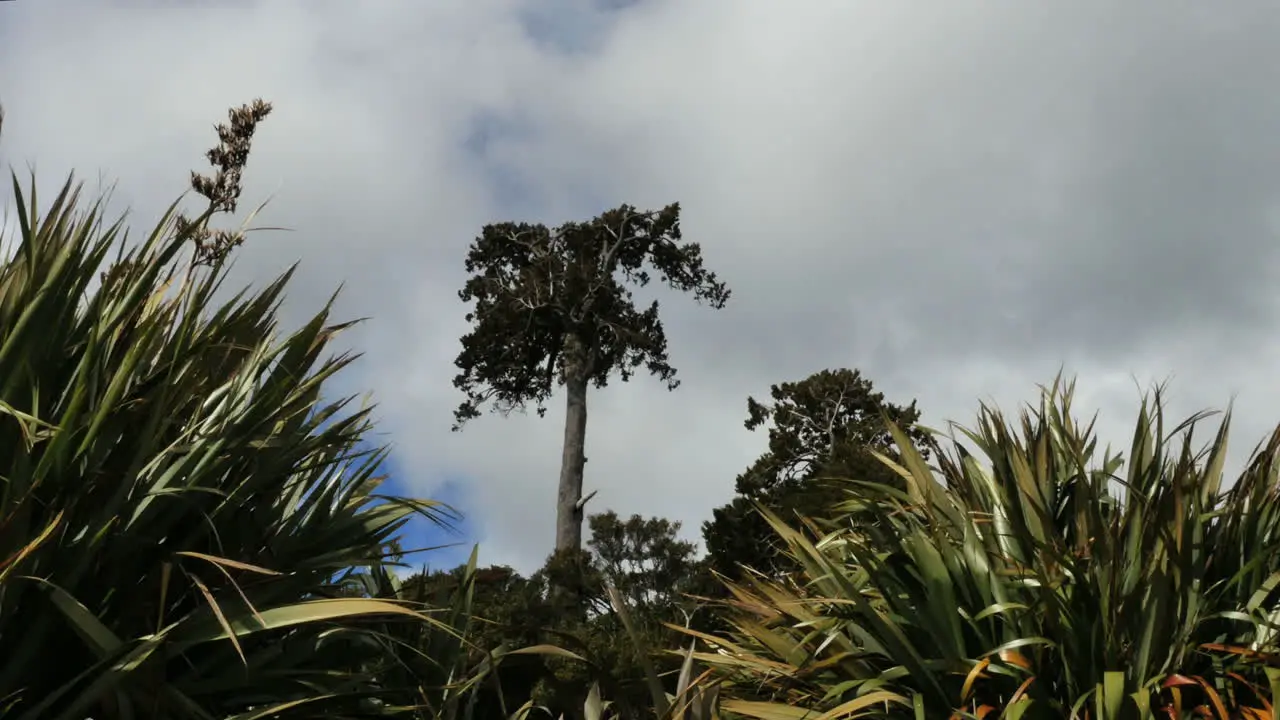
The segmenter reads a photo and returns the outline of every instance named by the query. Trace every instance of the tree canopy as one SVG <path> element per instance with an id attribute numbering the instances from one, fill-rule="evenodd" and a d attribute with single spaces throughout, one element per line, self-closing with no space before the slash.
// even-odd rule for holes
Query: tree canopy
<path id="1" fill-rule="evenodd" d="M 726 284 L 704 267 L 700 244 L 682 241 L 679 203 L 645 213 L 625 204 L 586 222 L 568 222 L 554 229 L 541 224 L 505 222 L 485 226 L 470 248 L 464 265 L 470 277 L 458 296 L 475 307 L 466 317 L 473 329 L 461 339 L 462 349 L 455 362 L 460 371 L 453 384 L 466 395 L 455 413 L 455 428 L 476 417 L 487 402 L 502 413 L 533 406 L 541 416 L 552 390 L 565 380 L 565 345 L 571 337 L 583 345 L 581 374 L 597 387 L 605 387 L 614 371 L 626 382 L 642 366 L 674 389 L 679 384 L 667 350 L 667 341 L 656 300 L 644 310 L 637 308 L 630 286 L 646 287 L 655 275 L 668 285 L 718 309 L 723 307 L 731 294 Z"/>

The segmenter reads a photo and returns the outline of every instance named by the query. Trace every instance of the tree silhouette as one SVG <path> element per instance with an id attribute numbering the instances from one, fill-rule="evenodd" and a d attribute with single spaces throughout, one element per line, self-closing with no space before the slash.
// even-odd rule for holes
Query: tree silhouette
<path id="1" fill-rule="evenodd" d="M 584 501 L 582 497 L 588 386 L 604 387 L 615 372 L 627 382 L 642 366 L 673 389 L 679 384 L 668 357 L 667 342 L 656 300 L 645 310 L 637 309 L 630 287 L 648 285 L 654 272 L 666 284 L 718 309 L 724 306 L 730 294 L 727 286 L 703 266 L 700 245 L 681 240 L 679 204 L 672 204 L 659 211 L 641 212 L 626 204 L 586 222 L 571 222 L 552 229 L 540 224 L 506 223 L 487 225 L 471 246 L 464 265 L 471 276 L 459 294 L 463 301 L 476 304 L 467 317 L 473 329 L 461 339 L 462 349 L 455 362 L 460 371 L 453 383 L 467 396 L 455 413 L 455 430 L 478 415 L 486 402 L 503 414 L 533 405 L 540 416 L 545 414 L 545 402 L 558 384 L 567 389 L 565 429 L 557 499 L 556 550 L 581 550 Z"/>

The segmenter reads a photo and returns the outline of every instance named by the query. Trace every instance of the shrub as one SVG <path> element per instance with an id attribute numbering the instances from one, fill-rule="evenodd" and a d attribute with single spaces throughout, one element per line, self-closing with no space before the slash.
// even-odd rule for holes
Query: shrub
<path id="1" fill-rule="evenodd" d="M 329 341 L 346 325 L 330 322 L 328 305 L 292 334 L 278 334 L 276 312 L 289 276 L 218 305 L 212 299 L 225 278 L 224 252 L 243 240 L 243 233 L 210 230 L 209 217 L 233 210 L 251 131 L 271 107 L 259 102 L 234 111 L 209 158 L 220 169 L 214 178 L 195 177 L 193 184 L 211 203 L 194 221 L 177 213 L 175 203 L 145 240 L 128 248 L 122 221 L 105 224 L 101 202 L 86 204 L 70 179 L 46 209 L 38 205 L 33 180 L 29 203 L 16 177 L 16 243 L 0 270 L 0 648 L 0 714 L 20 718 L 191 718 L 383 713 L 393 693 L 374 680 L 396 656 L 370 617 L 431 621 L 405 603 L 344 594 L 341 589 L 384 563 L 385 547 L 414 512 L 440 521 L 444 509 L 431 503 L 376 495 L 383 450 L 364 447 L 369 409 L 350 411 L 348 399 L 325 402 L 321 385 L 353 360 L 349 354 L 325 358 Z"/>
<path id="2" fill-rule="evenodd" d="M 827 711 L 823 717 L 1005 717 L 1044 718 L 1269 717 L 1278 678 L 1275 627 L 1280 579 L 1279 429 L 1258 448 L 1233 486 L 1222 484 L 1230 417 L 1224 420 L 1205 449 L 1197 448 L 1192 434 L 1204 416 L 1190 418 L 1168 431 L 1159 391 L 1142 403 L 1127 463 L 1109 450 L 1099 452 L 1091 424 L 1081 425 L 1071 415 L 1072 387 L 1057 381 L 1015 427 L 999 411 L 983 406 L 974 429 L 961 429 L 948 454 L 937 449 L 938 466 L 932 469 L 895 426 L 903 461 L 884 460 L 906 481 L 906 490 L 851 480 L 844 512 L 876 510 L 879 522 L 840 529 L 817 539 L 770 518 L 805 571 L 796 585 L 753 579 L 733 586 L 729 611 L 733 632 L 706 638 L 712 650 L 698 655 L 729 683 L 727 709 L 758 718 L 785 717 L 783 705 Z"/>

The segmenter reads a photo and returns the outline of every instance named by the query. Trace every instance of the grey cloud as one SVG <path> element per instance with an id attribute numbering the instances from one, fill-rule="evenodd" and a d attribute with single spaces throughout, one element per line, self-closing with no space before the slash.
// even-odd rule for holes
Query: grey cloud
<path id="1" fill-rule="evenodd" d="M 582 75 L 605 82 L 621 80 L 629 68 L 649 84 L 577 92 L 580 103 L 547 115 L 548 126 L 567 122 L 640 147 L 653 165 L 648 175 L 620 174 L 614 185 L 642 194 L 664 186 L 687 201 L 691 229 L 703 213 L 718 215 L 703 235 L 744 290 L 738 296 L 760 323 L 753 333 L 732 322 L 718 325 L 746 353 L 760 333 L 809 332 L 810 324 L 784 321 L 798 308 L 835 307 L 857 326 L 884 314 L 909 322 L 919 340 L 1060 355 L 1080 345 L 1122 358 L 1192 321 L 1253 329 L 1270 317 L 1271 240 L 1276 146 L 1268 129 L 1279 120 L 1271 87 L 1275 17 L 1242 8 L 1239 23 L 1205 24 L 1199 12 L 1102 13 L 1088 4 L 1041 4 L 1017 10 L 941 12 L 931 31 L 887 22 L 882 32 L 899 32 L 916 42 L 878 56 L 875 33 L 846 32 L 862 11 L 812 12 L 793 24 L 779 17 L 775 34 L 764 22 L 704 46 L 668 47 L 666 60 L 632 60 L 628 42 Z M 751 43 L 786 47 L 763 53 L 788 71 L 747 56 Z M 692 180 L 670 170 L 675 156 L 694 166 Z M 627 101 L 622 93 L 656 91 L 657 99 Z M 545 146 L 545 162 L 564 148 Z M 853 326 L 835 335 L 873 332 Z M 565 133 L 576 146 L 589 139 Z"/>

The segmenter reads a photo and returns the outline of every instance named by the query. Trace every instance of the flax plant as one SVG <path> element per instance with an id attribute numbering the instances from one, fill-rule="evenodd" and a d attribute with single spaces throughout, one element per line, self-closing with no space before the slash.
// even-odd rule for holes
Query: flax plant
<path id="1" fill-rule="evenodd" d="M 350 399 L 324 401 L 320 388 L 355 357 L 328 351 L 329 342 L 349 323 L 332 322 L 328 304 L 294 332 L 281 333 L 276 315 L 292 270 L 258 291 L 244 290 L 225 302 L 213 302 L 226 276 L 226 251 L 243 241 L 243 234 L 208 230 L 209 218 L 233 208 L 252 130 L 271 108 L 259 102 L 234 111 L 210 157 L 220 173 L 192 183 L 210 202 L 204 214 L 189 220 L 172 205 L 142 242 L 128 244 L 123 221 L 105 222 L 102 201 L 89 202 L 70 178 L 47 206 L 37 202 L 34 178 L 27 193 L 13 176 L 15 226 L 6 232 L 11 251 L 0 267 L 0 716 L 24 719 L 376 717 L 404 708 L 403 695 L 378 680 L 397 659 L 394 640 L 382 627 L 390 617 L 427 625 L 440 621 L 399 598 L 352 597 L 341 589 L 385 566 L 385 548 L 414 513 L 442 523 L 450 511 L 434 503 L 378 494 L 378 469 L 387 450 L 367 447 L 370 408 L 352 409 Z"/>
<path id="2" fill-rule="evenodd" d="M 1071 415 L 1072 385 L 1058 381 L 1015 424 L 985 405 L 973 429 L 960 428 L 947 453 L 935 442 L 937 467 L 930 467 L 900 429 L 893 427 L 903 459 L 882 458 L 904 481 L 898 488 L 849 480 L 849 502 L 830 513 L 876 510 L 880 520 L 819 535 L 769 519 L 805 570 L 791 583 L 756 579 L 731 586 L 731 634 L 701 637 L 707 649 L 698 655 L 727 683 L 725 709 L 755 718 L 1085 718 L 1096 720 L 1155 718 L 1272 718 L 1280 667 L 1275 621 L 1280 608 L 1280 427 L 1259 445 L 1234 483 L 1225 483 L 1229 413 L 1201 448 L 1194 432 L 1206 422 L 1202 413 L 1172 427 L 1166 423 L 1161 392 L 1143 399 L 1127 459 L 1097 445 L 1092 422 L 1082 425 Z"/>

